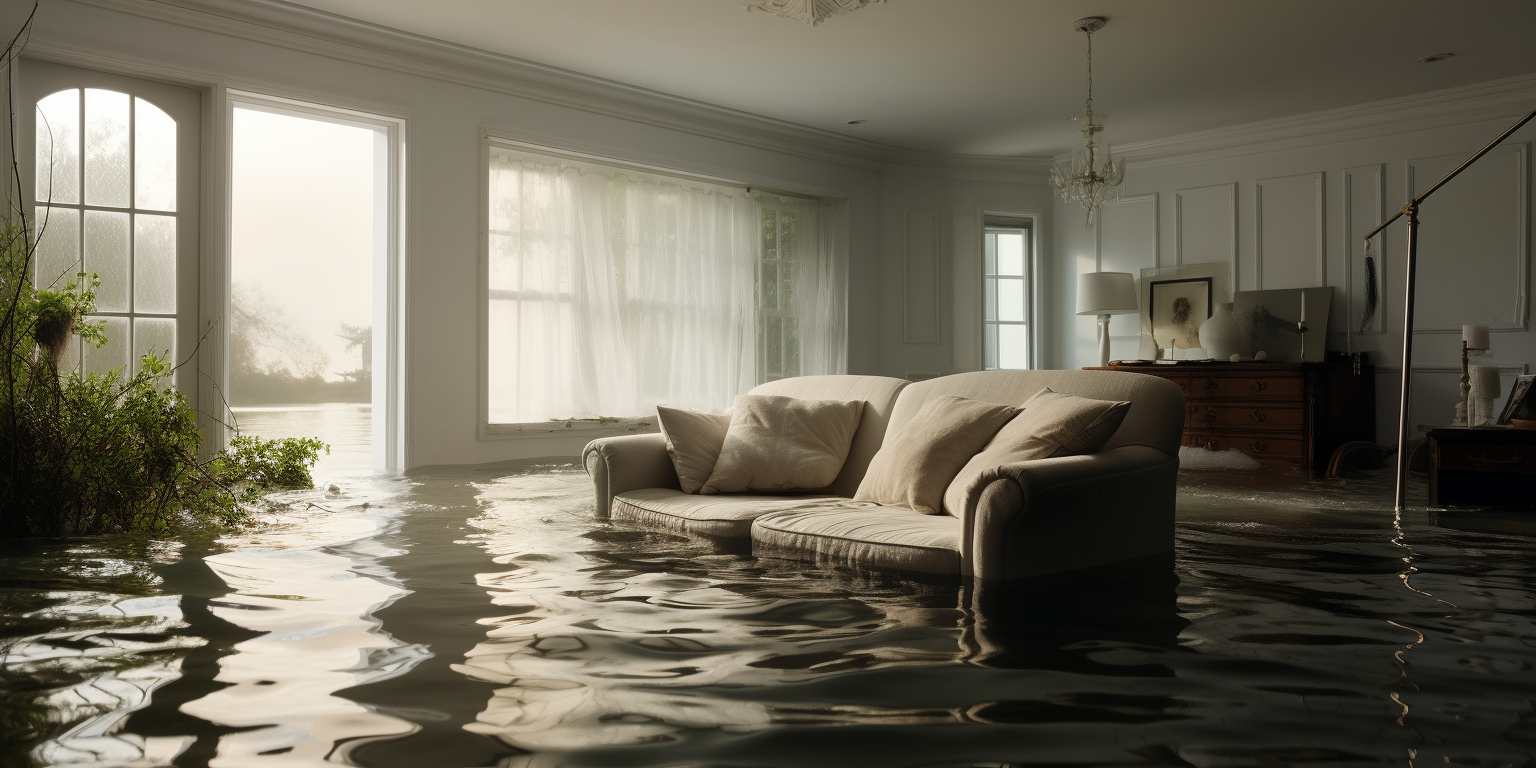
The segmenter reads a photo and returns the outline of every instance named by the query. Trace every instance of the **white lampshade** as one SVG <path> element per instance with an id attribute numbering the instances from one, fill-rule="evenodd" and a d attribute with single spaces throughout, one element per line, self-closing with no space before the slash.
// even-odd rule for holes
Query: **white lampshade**
<path id="1" fill-rule="evenodd" d="M 1125 314 L 1138 312 L 1138 303 L 1133 275 L 1129 273 L 1111 272 L 1097 272 L 1079 274 L 1077 298 L 1077 315 Z"/>

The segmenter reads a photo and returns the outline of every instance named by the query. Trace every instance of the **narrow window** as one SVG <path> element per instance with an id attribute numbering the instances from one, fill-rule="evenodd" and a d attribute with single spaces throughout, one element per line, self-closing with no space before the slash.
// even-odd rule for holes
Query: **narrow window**
<path id="1" fill-rule="evenodd" d="M 1031 229 L 1028 223 L 1000 221 L 988 216 L 984 234 L 984 320 L 983 324 L 984 368 L 989 369 L 1027 369 L 1031 367 L 1031 291 L 1032 255 Z"/>
<path id="2" fill-rule="evenodd" d="M 36 102 L 35 139 L 35 225 L 38 247 L 34 278 L 40 288 L 60 288 L 92 272 L 100 278 L 95 313 L 90 319 L 104 321 L 108 343 L 99 349 L 75 343 L 64 359 L 92 374 L 115 370 L 136 371 L 142 355 L 155 354 L 178 364 L 178 209 L 178 122 L 153 102 L 128 92 L 101 88 L 69 88 L 53 92 Z"/>

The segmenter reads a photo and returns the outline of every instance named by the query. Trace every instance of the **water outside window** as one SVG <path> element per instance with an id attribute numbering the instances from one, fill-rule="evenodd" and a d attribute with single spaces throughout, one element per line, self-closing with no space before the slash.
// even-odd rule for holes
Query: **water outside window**
<path id="1" fill-rule="evenodd" d="M 234 109 L 231 287 L 228 320 L 228 384 L 226 394 L 239 431 L 264 438 L 317 437 L 332 447 L 313 472 L 316 480 L 368 474 L 373 470 L 372 429 L 375 256 L 382 247 L 377 190 L 386 183 L 379 159 L 380 131 L 368 127 L 247 108 Z"/>

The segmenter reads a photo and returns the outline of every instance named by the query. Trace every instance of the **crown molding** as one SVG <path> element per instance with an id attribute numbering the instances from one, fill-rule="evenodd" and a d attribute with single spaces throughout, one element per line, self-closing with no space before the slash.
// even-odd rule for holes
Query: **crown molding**
<path id="1" fill-rule="evenodd" d="M 978 178 L 1002 181 L 1033 181 L 1045 177 L 1035 169 L 1049 158 L 959 156 L 909 150 L 604 79 L 526 60 L 425 37 L 277 0 L 70 0 L 80 4 L 378 68 L 543 102 L 738 144 L 873 171 L 911 172 L 948 178 Z M 65 55 L 67 48 L 36 36 L 33 43 L 42 50 Z"/>
<path id="2" fill-rule="evenodd" d="M 1140 168 L 1228 159 L 1292 149 L 1388 136 L 1517 117 L 1536 107 L 1536 75 L 1524 75 L 1489 82 L 1266 121 L 1255 122 L 1150 141 L 1115 145 L 1115 151 L 1133 167 Z"/>

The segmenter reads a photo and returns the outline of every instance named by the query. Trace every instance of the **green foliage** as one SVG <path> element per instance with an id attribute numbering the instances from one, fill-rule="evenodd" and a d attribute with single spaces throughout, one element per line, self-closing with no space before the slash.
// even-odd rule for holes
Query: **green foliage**
<path id="1" fill-rule="evenodd" d="M 0 233 L 0 283 L 4 304 L 0 320 L 0 499 L 0 538 L 113 533 L 162 534 L 181 524 L 231 524 L 246 515 L 243 507 L 264 491 L 279 487 L 307 487 L 312 483 L 309 472 L 324 444 L 312 439 L 264 440 L 236 436 L 229 449 L 199 461 L 201 438 L 195 414 L 185 396 L 169 384 L 173 372 L 167 360 L 152 356 L 141 357 L 136 371 L 116 370 L 106 374 L 59 373 L 61 356 L 71 333 L 98 347 L 106 341 L 101 324 L 84 322 L 94 306 L 95 275 L 83 275 L 60 290 L 35 290 L 28 271 L 34 248 L 24 227 L 6 226 Z"/>

